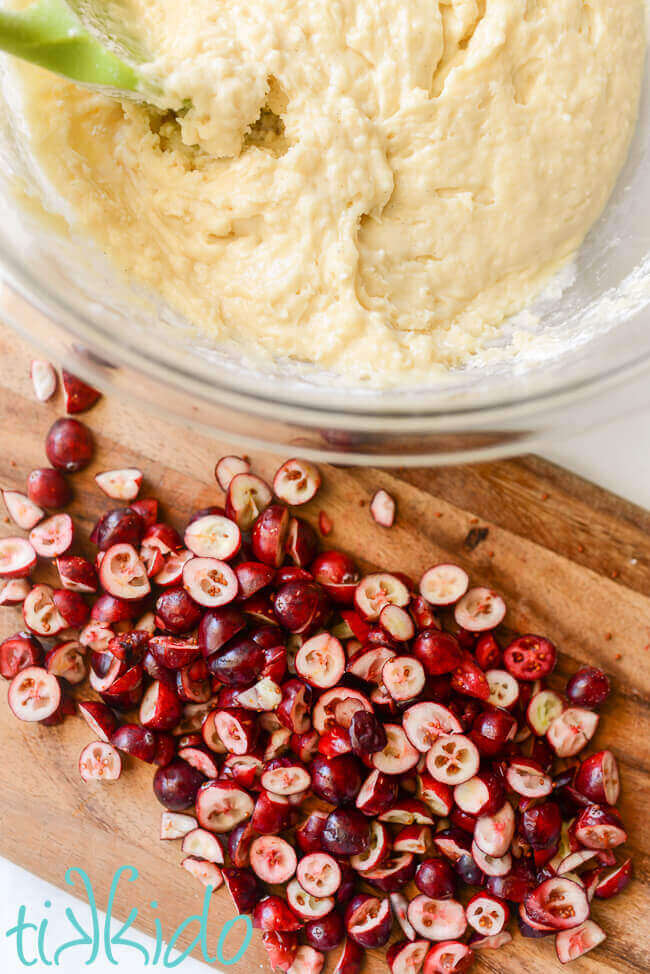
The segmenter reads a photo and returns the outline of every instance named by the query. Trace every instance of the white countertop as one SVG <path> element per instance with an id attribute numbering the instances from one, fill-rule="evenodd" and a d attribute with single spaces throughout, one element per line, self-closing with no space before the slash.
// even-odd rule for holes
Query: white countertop
<path id="1" fill-rule="evenodd" d="M 581 435 L 544 451 L 545 456 L 612 491 L 650 509 L 650 407 L 644 411 L 617 421 L 604 428 Z M 7 938 L 5 932 L 15 925 L 19 906 L 24 903 L 27 907 L 27 920 L 38 923 L 47 915 L 49 921 L 46 945 L 56 946 L 71 939 L 73 935 L 65 918 L 65 909 L 72 905 L 81 920 L 88 921 L 89 911 L 76 900 L 7 861 L 0 859 L 0 969 L 7 974 L 24 974 L 25 966 L 18 960 L 15 937 Z M 62 955 L 59 970 L 66 974 L 78 974 L 87 956 L 87 948 L 77 948 Z M 128 972 L 145 969 L 140 953 L 123 948 L 116 952 L 118 970 Z M 94 974 L 108 974 L 117 970 L 101 954 L 90 967 Z M 186 974 L 205 974 L 205 966 L 193 960 L 185 960 L 178 967 Z M 33 958 L 33 931 L 26 935 L 26 960 Z M 153 950 L 153 941 L 138 932 L 133 938 Z M 39 963 L 29 968 L 38 974 L 48 969 Z M 46 900 L 52 903 L 51 909 L 43 907 Z"/>

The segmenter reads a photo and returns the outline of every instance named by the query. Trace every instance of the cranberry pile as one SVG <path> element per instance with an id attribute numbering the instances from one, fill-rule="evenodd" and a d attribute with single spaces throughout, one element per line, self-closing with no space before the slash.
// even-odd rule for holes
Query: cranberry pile
<path id="1" fill-rule="evenodd" d="M 556 664 L 556 647 L 542 636 L 504 637 L 505 602 L 488 588 L 470 588 L 467 573 L 455 565 L 435 565 L 416 584 L 400 572 L 377 572 L 362 577 L 349 554 L 321 548 L 315 529 L 289 509 L 313 499 L 321 484 L 315 466 L 295 458 L 280 466 L 271 488 L 239 457 L 222 457 L 215 470 L 226 501 L 192 515 L 182 535 L 160 518 L 156 499 L 137 499 L 143 476 L 137 468 L 97 474 L 98 487 L 125 505 L 106 512 L 90 534 L 97 551 L 94 563 L 73 552 L 75 526 L 67 513 L 54 513 L 71 499 L 66 473 L 84 468 L 93 456 L 92 434 L 78 419 L 57 420 L 45 441 L 51 467 L 31 472 L 26 494 L 4 491 L 7 510 L 29 536 L 0 540 L 1 604 L 21 604 L 26 630 L 0 644 L 0 674 L 10 682 L 8 704 L 19 719 L 54 725 L 77 711 L 91 727 L 95 740 L 83 749 L 78 766 L 84 782 L 118 779 L 124 754 L 157 765 L 152 788 L 163 807 L 161 839 L 181 839 L 185 869 L 207 886 L 226 884 L 239 913 L 251 913 L 274 967 L 293 974 L 319 974 L 326 951 L 342 946 L 336 974 L 357 974 L 365 949 L 386 946 L 395 927 L 402 932 L 386 955 L 392 974 L 446 974 L 468 970 L 475 952 L 509 943 L 512 915 L 526 938 L 554 935 L 557 955 L 564 964 L 595 947 L 606 935 L 590 917 L 591 902 L 618 894 L 631 879 L 631 860 L 617 861 L 613 852 L 627 837 L 616 807 L 620 788 L 615 758 L 608 749 L 578 758 L 594 735 L 610 683 L 601 671 L 585 667 L 569 680 L 563 695 L 545 685 Z M 59 588 L 28 580 L 39 558 L 56 560 Z M 388 528 L 394 516 L 392 497 L 379 495 L 372 516 Z M 71 688 L 83 684 L 88 674 L 96 698 L 72 700 Z"/>

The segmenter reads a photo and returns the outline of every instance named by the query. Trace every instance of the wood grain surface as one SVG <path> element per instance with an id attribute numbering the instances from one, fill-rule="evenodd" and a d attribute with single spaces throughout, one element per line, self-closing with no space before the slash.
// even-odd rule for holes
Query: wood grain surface
<path id="1" fill-rule="evenodd" d="M 328 542 L 353 554 L 364 567 L 383 566 L 402 570 L 416 577 L 433 562 L 455 560 L 469 571 L 473 580 L 498 589 L 508 601 L 507 625 L 514 630 L 544 633 L 561 647 L 558 682 L 585 661 L 605 668 L 616 690 L 603 712 L 596 744 L 611 747 L 620 762 L 623 786 L 621 809 L 630 834 L 627 850 L 634 856 L 636 879 L 619 899 L 594 905 L 594 915 L 609 935 L 604 945 L 572 966 L 576 972 L 632 974 L 650 968 L 650 829 L 647 822 L 650 805 L 650 514 L 536 457 L 459 468 L 402 470 L 324 468 L 324 489 L 303 512 L 313 523 L 324 509 L 335 524 Z M 113 872 L 125 863 L 138 867 L 139 879 L 120 885 L 113 913 L 124 918 L 135 905 L 139 909 L 136 925 L 151 933 L 158 917 L 166 937 L 186 917 L 201 910 L 202 888 L 178 866 L 182 855 L 177 844 L 157 840 L 161 810 L 151 791 L 152 768 L 132 763 L 117 784 L 84 786 L 77 772 L 78 753 L 92 737 L 85 723 L 74 718 L 53 729 L 19 723 L 7 713 L 4 684 L 0 709 L 0 732 L 4 745 L 0 771 L 0 853 L 62 887 L 67 867 L 81 866 L 92 879 L 99 908 L 105 908 Z M 214 463 L 224 451 L 220 444 L 138 412 L 117 401 L 104 399 L 85 418 L 96 435 L 97 455 L 90 469 L 72 478 L 76 496 L 71 509 L 83 537 L 98 515 L 111 505 L 93 483 L 97 470 L 137 464 L 147 479 L 140 496 L 156 493 L 167 518 L 180 527 L 191 510 L 222 499 L 213 477 Z M 46 406 L 35 403 L 28 374 L 32 350 L 0 328 L 0 485 L 23 489 L 28 471 L 44 463 L 43 438 L 50 424 L 62 412 L 60 397 Z M 527 942 L 517 934 L 512 946 L 480 956 L 476 970 L 539 974 L 560 970 L 551 939 Z M 368 504 L 377 487 L 387 488 L 398 501 L 398 518 L 392 530 L 381 529 L 370 518 Z M 220 889 L 211 901 L 210 942 L 212 953 L 222 926 L 234 913 L 228 894 Z M 266 955 L 256 933 L 250 949 L 233 970 L 267 969 Z M 21 627 L 18 610 L 2 609 L 0 631 L 2 637 Z M 252 456 L 255 468 L 267 478 L 278 464 L 277 456 Z M 369 952 L 366 969 L 371 974 L 385 970 L 384 952 Z M 15 530 L 0 522 L 3 534 Z"/>

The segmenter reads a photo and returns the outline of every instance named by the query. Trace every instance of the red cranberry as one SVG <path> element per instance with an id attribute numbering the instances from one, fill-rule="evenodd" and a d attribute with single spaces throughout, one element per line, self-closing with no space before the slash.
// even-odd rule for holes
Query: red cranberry
<path id="1" fill-rule="evenodd" d="M 332 550 L 320 553 L 311 564 L 310 568 L 315 580 L 325 588 L 332 601 L 340 605 L 352 606 L 354 598 L 354 591 L 360 579 L 360 574 L 353 560 L 347 555 L 342 552 Z"/>
<path id="2" fill-rule="evenodd" d="M 485 671 L 492 669 L 499 668 L 502 662 L 503 657 L 502 652 L 493 634 L 489 632 L 481 635 L 476 644 L 474 652 L 476 660 L 481 669 Z"/>
<path id="3" fill-rule="evenodd" d="M 322 836 L 323 846 L 326 851 L 336 856 L 344 856 L 353 855 L 363 852 L 368 846 L 370 840 L 368 819 L 360 812 L 354 809 L 344 808 L 338 808 L 332 811 L 326 821 Z"/>
<path id="4" fill-rule="evenodd" d="M 329 601 L 324 589 L 315 582 L 297 581 L 291 581 L 282 585 L 276 593 L 274 605 L 274 612 L 278 622 L 288 631 L 297 634 L 308 635 L 322 627 L 329 616 Z"/>
<path id="5" fill-rule="evenodd" d="M 136 724 L 124 724 L 115 731 L 111 738 L 111 745 L 139 759 L 149 763 L 153 761 L 156 750 L 156 740 L 154 732 Z"/>
<path id="6" fill-rule="evenodd" d="M 173 634 L 182 634 L 190 632 L 198 625 L 202 615 L 201 609 L 188 594 L 182 586 L 175 586 L 165 590 L 156 601 L 156 621 L 158 628 Z"/>
<path id="7" fill-rule="evenodd" d="M 296 840 L 303 853 L 316 852 L 322 850 L 322 835 L 328 816 L 326 812 L 314 811 L 308 817 L 295 831 Z"/>
<path id="8" fill-rule="evenodd" d="M 546 802 L 528 809 L 522 814 L 520 829 L 523 837 L 533 849 L 543 850 L 555 846 L 559 839 L 562 825 L 562 819 L 559 807 L 554 802 Z"/>
<path id="9" fill-rule="evenodd" d="M 22 670 L 30 666 L 38 666 L 43 658 L 43 648 L 35 636 L 26 632 L 20 632 L 15 635 L 7 638 L 0 645 L 0 674 L 3 678 L 11 680 Z"/>
<path id="10" fill-rule="evenodd" d="M 62 368 L 61 372 L 63 389 L 64 391 L 66 412 L 70 414 L 76 414 L 88 410 L 97 402 L 101 395 L 98 391 L 83 381 L 73 374 Z"/>
<path id="11" fill-rule="evenodd" d="M 105 551 L 115 544 L 124 543 L 130 544 L 137 548 L 140 544 L 144 530 L 144 524 L 138 513 L 131 508 L 112 509 L 101 517 L 91 532 L 90 539 L 101 551 Z"/>
<path id="12" fill-rule="evenodd" d="M 78 420 L 63 418 L 56 421 L 48 432 L 45 445 L 46 454 L 53 467 L 69 472 L 76 472 L 82 470 L 90 463 L 93 453 L 93 439 L 90 430 Z"/>
<path id="13" fill-rule="evenodd" d="M 517 721 L 508 711 L 493 708 L 480 713 L 474 721 L 470 735 L 481 755 L 485 757 L 493 757 L 503 751 L 509 741 L 514 737 L 517 727 Z"/>
<path id="14" fill-rule="evenodd" d="M 368 759 L 375 753 L 382 750 L 386 746 L 387 738 L 385 729 L 374 714 L 364 710 L 358 710 L 353 715 L 349 730 L 349 737 L 353 752 L 362 759 Z"/>
<path id="15" fill-rule="evenodd" d="M 531 866 L 524 860 L 519 860 L 514 862 L 511 872 L 504 876 L 487 876 L 486 881 L 486 889 L 492 894 L 502 899 L 517 903 L 523 903 L 526 897 L 537 885 L 536 876 Z"/>
<path id="16" fill-rule="evenodd" d="M 454 898 L 456 890 L 456 886 L 454 873 L 449 861 L 439 858 L 429 858 L 421 862 L 415 873 L 415 884 L 421 892 L 434 899 Z"/>
<path id="17" fill-rule="evenodd" d="M 305 925 L 304 934 L 307 941 L 314 948 L 321 951 L 329 951 L 342 943 L 345 937 L 345 925 L 340 914 L 335 910 L 322 918 L 312 920 Z"/>
<path id="18" fill-rule="evenodd" d="M 342 805 L 352 803 L 360 790 L 363 779 L 360 766 L 356 758 L 350 754 L 343 754 L 329 758 L 319 754 L 314 757 L 311 764 L 312 782 L 312 789 L 316 795 L 326 801 L 336 805 Z"/>
<path id="19" fill-rule="evenodd" d="M 263 894 L 263 889 L 257 878 L 251 870 L 245 868 L 225 867 L 222 872 L 226 886 L 239 913 L 244 914 L 250 914 L 259 902 Z"/>
<path id="20" fill-rule="evenodd" d="M 438 676 L 453 672 L 462 662 L 462 653 L 458 641 L 451 634 L 435 629 L 425 629 L 417 636 L 413 644 L 413 654 L 422 664 L 428 676 Z"/>
<path id="21" fill-rule="evenodd" d="M 574 705 L 590 708 L 596 708 L 603 704 L 609 695 L 610 691 L 610 684 L 605 672 L 593 667 L 583 667 L 567 682 L 566 693 L 569 700 Z"/>
<path id="22" fill-rule="evenodd" d="M 72 497 L 72 490 L 60 470 L 49 468 L 39 468 L 32 471 L 28 477 L 27 490 L 29 499 L 39 506 L 52 510 L 57 510 L 67 506 Z"/>
<path id="23" fill-rule="evenodd" d="M 176 759 L 164 768 L 159 768 L 154 777 L 153 787 L 155 795 L 163 806 L 171 811 L 181 811 L 194 805 L 198 789 L 205 780 L 202 774 L 183 760 Z"/>
<path id="24" fill-rule="evenodd" d="M 297 568 L 304 569 L 313 560 L 319 547 L 318 536 L 310 524 L 302 518 L 294 517 L 290 519 L 285 548 L 286 553 Z"/>
<path id="25" fill-rule="evenodd" d="M 550 674 L 555 666 L 557 655 L 556 647 L 548 640 L 542 637 L 534 635 L 525 635 L 519 637 L 509 644 L 504 653 L 504 664 L 509 673 L 517 679 L 524 681 L 533 681 L 537 679 L 542 679 Z"/>
<path id="26" fill-rule="evenodd" d="M 483 884 L 485 878 L 483 873 L 474 860 L 471 855 L 463 855 L 454 865 L 455 870 L 460 879 L 467 885 L 472 886 L 478 886 Z"/>

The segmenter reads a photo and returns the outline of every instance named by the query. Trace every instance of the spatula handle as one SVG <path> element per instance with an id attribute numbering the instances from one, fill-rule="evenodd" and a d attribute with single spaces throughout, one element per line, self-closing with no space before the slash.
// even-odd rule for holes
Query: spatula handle
<path id="1" fill-rule="evenodd" d="M 139 91 L 139 76 L 135 69 L 122 60 L 88 32 L 78 17 L 63 0 L 37 0 L 24 10 L 16 11 L 0 10 L 0 49 L 82 84 L 132 92 Z"/>

